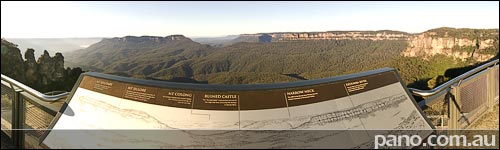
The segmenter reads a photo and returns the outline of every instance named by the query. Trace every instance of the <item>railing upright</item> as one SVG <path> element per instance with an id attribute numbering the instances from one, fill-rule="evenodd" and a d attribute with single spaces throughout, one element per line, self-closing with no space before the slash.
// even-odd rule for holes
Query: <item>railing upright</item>
<path id="1" fill-rule="evenodd" d="M 14 148 L 19 149 L 25 148 L 24 147 L 24 134 L 22 128 L 23 130 L 24 120 L 24 105 L 21 94 L 23 91 L 22 89 L 18 89 L 11 85 L 13 93 L 12 114 L 12 140 Z"/>

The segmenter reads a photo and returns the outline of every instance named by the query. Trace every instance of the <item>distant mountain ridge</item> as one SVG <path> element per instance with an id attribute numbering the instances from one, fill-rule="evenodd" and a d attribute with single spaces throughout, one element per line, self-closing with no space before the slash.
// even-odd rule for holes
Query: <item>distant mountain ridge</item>
<path id="1" fill-rule="evenodd" d="M 248 39 L 249 42 L 253 42 L 257 41 L 262 42 L 275 42 L 284 41 L 307 40 L 407 40 L 411 35 L 411 34 L 404 32 L 388 30 L 381 30 L 377 31 L 337 31 L 315 32 L 279 32 L 269 33 L 247 34 L 243 34 L 237 38 L 244 39 Z M 268 36 L 268 41 L 264 41 L 264 36 Z"/>
<path id="2" fill-rule="evenodd" d="M 147 42 L 151 41 L 158 42 L 164 42 L 162 43 L 168 42 L 182 40 L 192 40 L 182 35 L 171 35 L 169 36 L 164 37 L 154 36 L 139 36 L 141 37 L 134 36 L 116 37 L 110 39 L 108 38 L 103 39 L 106 40 L 117 41 L 126 42 Z"/>
<path id="3" fill-rule="evenodd" d="M 212 46 L 216 46 L 219 47 L 231 44 L 230 42 L 235 39 L 239 37 L 239 35 L 227 35 L 229 36 L 215 37 L 202 37 L 192 38 L 193 41 L 203 44 L 207 44 Z"/>
<path id="4" fill-rule="evenodd" d="M 136 75 L 147 76 L 156 73 L 156 76 L 163 76 L 165 72 L 177 72 L 174 70 L 184 70 L 189 68 L 184 67 L 186 62 L 187 63 L 194 60 L 193 59 L 201 57 L 211 51 L 212 47 L 210 46 L 197 43 L 181 35 L 174 35 L 165 37 L 147 36 L 138 37 L 130 36 L 119 38 L 107 38 L 82 50 L 72 52 L 67 55 L 67 60 L 68 60 L 85 68 L 97 71 L 104 71 L 108 73 Z M 189 70 L 178 72 L 177 76 L 190 76 L 192 75 Z"/>
<path id="5" fill-rule="evenodd" d="M 237 43 L 221 47 L 216 47 L 195 42 L 183 36 L 177 35 L 173 36 L 161 37 L 147 36 L 137 37 L 130 36 L 119 38 L 107 38 L 85 49 L 70 53 L 66 56 L 67 60 L 84 68 L 105 73 L 142 78 L 169 80 L 176 78 L 191 78 L 201 82 L 206 81 L 211 84 L 237 84 L 248 83 L 287 82 L 310 78 L 315 78 L 318 73 L 328 71 L 341 73 L 350 70 L 355 64 L 344 63 L 343 61 L 354 61 L 358 59 L 374 60 L 391 58 L 398 55 L 406 46 L 404 42 L 398 41 L 341 40 L 324 42 L 319 40 L 313 41 L 298 41 L 291 43 L 276 42 L 270 43 L 249 42 Z M 373 48 L 380 47 L 380 51 L 373 55 Z M 372 65 L 376 64 L 365 61 L 358 64 Z M 359 51 L 342 52 L 349 49 L 359 49 Z M 354 53 L 358 57 L 351 57 Z M 319 64 L 318 60 L 325 60 Z M 297 74 L 292 77 L 288 74 Z"/>
<path id="6" fill-rule="evenodd" d="M 243 34 L 228 43 L 249 42 L 259 42 L 263 43 L 268 42 L 285 42 L 298 41 L 321 40 L 400 40 L 407 41 L 409 46 L 401 55 L 409 57 L 428 57 L 440 54 L 464 60 L 469 59 L 473 59 L 479 61 L 484 61 L 496 55 L 495 50 L 498 50 L 498 29 L 478 29 L 460 28 L 460 29 L 445 27 L 433 29 L 421 33 L 414 34 L 398 31 L 389 30 L 367 31 L 337 31 L 315 32 L 279 32 L 269 33 Z"/>
<path id="7" fill-rule="evenodd" d="M 92 70 L 106 73 L 143 78 L 166 80 L 184 78 L 188 81 L 195 80 L 212 84 L 239 84 L 281 82 L 286 82 L 304 79 L 311 79 L 356 72 L 383 67 L 399 67 L 404 58 L 416 61 L 421 58 L 432 60 L 445 56 L 458 61 L 483 61 L 492 57 L 498 53 L 498 35 L 498 30 L 438 28 L 417 34 L 389 30 L 371 31 L 339 31 L 317 32 L 285 32 L 250 34 L 243 34 L 221 46 L 217 45 L 201 44 L 181 35 L 175 35 L 163 37 L 151 36 L 106 38 L 82 50 L 69 53 L 66 57 L 71 63 Z M 411 76 L 412 71 L 408 71 L 404 78 L 409 84 L 418 79 Z M 431 76 L 422 70 L 417 76 Z"/>

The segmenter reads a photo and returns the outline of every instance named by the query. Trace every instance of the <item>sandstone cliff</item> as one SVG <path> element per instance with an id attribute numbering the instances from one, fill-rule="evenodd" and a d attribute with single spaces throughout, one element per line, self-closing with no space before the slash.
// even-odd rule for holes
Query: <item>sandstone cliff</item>
<path id="1" fill-rule="evenodd" d="M 291 41 L 300 40 L 408 40 L 410 34 L 404 32 L 385 30 L 381 30 L 379 31 L 338 31 L 316 32 L 301 32 L 293 33 L 289 32 L 283 33 L 268 33 L 248 34 L 244 34 L 240 35 L 239 39 L 255 39 L 252 41 L 267 42 Z M 271 41 L 263 41 L 260 39 L 268 39 Z"/>
<path id="2" fill-rule="evenodd" d="M 64 58 L 61 53 L 57 53 L 52 58 L 46 49 L 43 54 L 35 62 L 34 49 L 27 49 L 24 56 L 26 60 L 23 60 L 22 55 L 16 45 L 3 39 L 1 47 L 2 52 L 1 59 L 1 73 L 42 92 L 46 92 L 56 90 L 63 90 L 68 91 L 72 86 L 81 72 L 83 71 L 79 68 L 69 69 L 64 69 Z"/>
<path id="3" fill-rule="evenodd" d="M 498 30 L 482 30 L 464 29 L 442 28 L 437 28 L 411 37 L 408 42 L 409 46 L 401 55 L 410 57 L 423 56 L 425 57 L 440 54 L 464 60 L 471 58 L 477 61 L 485 61 L 493 57 L 498 54 Z"/>
<path id="4" fill-rule="evenodd" d="M 44 51 L 44 54 L 38 59 L 37 64 L 39 69 L 38 72 L 40 75 L 40 82 L 44 85 L 48 85 L 49 83 L 57 81 L 63 79 L 65 71 L 64 66 L 64 58 L 61 53 L 56 53 L 54 57 L 50 57 L 49 53 L 46 51 Z"/>
<path id="5" fill-rule="evenodd" d="M 14 44 L 9 42 L 2 39 L 1 42 L 1 73 L 5 75 L 9 76 L 21 81 L 26 81 L 24 74 L 25 67 L 23 59 L 19 49 L 17 49 L 17 45 Z"/>
<path id="6" fill-rule="evenodd" d="M 408 47 L 400 54 L 407 57 L 423 57 L 425 58 L 439 54 L 459 59 L 464 61 L 470 58 L 477 61 L 485 61 L 493 57 L 498 54 L 498 29 L 457 29 L 444 27 L 430 30 L 419 34 L 412 34 L 404 32 L 386 30 L 374 31 L 335 31 L 319 32 L 275 33 L 242 34 L 232 42 L 257 42 L 261 43 L 272 42 L 287 42 L 301 40 L 375 40 L 402 40 L 407 41 Z"/>

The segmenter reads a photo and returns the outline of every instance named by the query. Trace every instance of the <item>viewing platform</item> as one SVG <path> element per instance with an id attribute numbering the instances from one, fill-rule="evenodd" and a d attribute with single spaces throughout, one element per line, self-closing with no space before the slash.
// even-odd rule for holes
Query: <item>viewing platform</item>
<path id="1" fill-rule="evenodd" d="M 95 129 L 136 129 L 225 130 L 265 130 L 342 129 L 347 130 L 362 127 L 361 129 L 380 129 L 391 130 L 395 129 L 434 130 L 442 131 L 461 129 L 499 129 L 499 68 L 498 59 L 484 64 L 465 73 L 431 90 L 409 89 L 401 80 L 397 71 L 391 68 L 386 68 L 354 74 L 321 79 L 275 84 L 245 85 L 204 85 L 155 81 L 122 77 L 91 72 L 82 74 L 71 92 L 63 92 L 41 93 L 5 75 L 1 75 L 1 108 L 2 148 L 75 148 L 65 143 L 58 143 L 58 138 L 63 137 L 63 133 L 49 131 L 53 129 L 74 129 L 100 127 Z M 422 97 L 422 101 L 416 102 L 414 97 Z M 95 120 L 84 119 L 89 116 L 95 116 Z M 407 118 L 417 118 L 411 124 Z M 360 123 L 352 122 L 353 118 L 358 118 Z M 81 123 L 89 126 L 74 125 Z M 344 124 L 341 128 L 337 123 Z M 363 144 L 353 142 L 358 146 Z M 400 120 L 395 118 L 406 118 Z M 417 124 L 422 126 L 416 128 Z"/>

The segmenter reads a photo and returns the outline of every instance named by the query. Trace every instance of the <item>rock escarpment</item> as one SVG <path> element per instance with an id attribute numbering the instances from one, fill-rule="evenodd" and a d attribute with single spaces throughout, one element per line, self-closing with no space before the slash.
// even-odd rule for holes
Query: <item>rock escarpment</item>
<path id="1" fill-rule="evenodd" d="M 402 56 L 411 57 L 422 57 L 426 58 L 439 54 L 459 59 L 463 61 L 469 59 L 477 61 L 485 61 L 493 57 L 498 54 L 498 29 L 460 29 L 443 27 L 416 34 L 412 34 L 403 32 L 387 30 L 373 31 L 338 31 L 316 32 L 298 32 L 294 33 L 290 32 L 282 33 L 269 33 L 247 34 L 243 34 L 239 37 L 233 40 L 233 43 L 240 42 L 256 42 L 260 43 L 275 42 L 311 41 L 312 40 L 370 40 L 374 41 L 383 40 L 400 40 L 407 41 L 408 47 L 401 54 Z"/>
<path id="2" fill-rule="evenodd" d="M 151 42 L 162 43 L 166 43 L 174 41 L 186 40 L 190 40 L 190 39 L 182 35 L 172 35 L 164 37 L 152 36 L 141 36 L 139 37 L 135 36 L 131 36 L 119 37 L 111 38 L 108 39 L 106 38 L 102 40 L 115 42 L 119 42 L 138 43 Z"/>
<path id="3" fill-rule="evenodd" d="M 463 61 L 469 59 L 480 61 L 485 61 L 493 57 L 498 54 L 498 30 L 482 30 L 462 29 L 442 28 L 431 30 L 412 37 L 408 40 L 409 46 L 402 54 L 403 56 L 412 57 L 421 56 L 426 57 L 441 54 L 459 59 Z M 453 34 L 453 32 L 460 32 L 460 34 Z M 464 31 L 457 31 L 462 30 Z"/>
<path id="4" fill-rule="evenodd" d="M 25 61 L 22 57 L 20 51 L 15 44 L 14 44 L 2 39 L 1 44 L 2 55 L 1 56 L 1 73 L 31 87 L 40 91 L 45 92 L 56 90 L 70 90 L 70 88 L 74 83 L 82 71 L 80 68 L 64 68 L 64 58 L 61 53 L 57 53 L 52 58 L 46 49 L 43 54 L 36 61 L 34 55 L 35 49 L 27 49 L 24 55 Z"/>
<path id="5" fill-rule="evenodd" d="M 381 30 L 379 31 L 338 31 L 316 32 L 299 32 L 291 33 L 293 32 L 277 33 L 268 33 L 248 34 L 244 34 L 240 35 L 239 39 L 251 39 L 248 41 L 262 41 L 254 39 L 261 39 L 269 37 L 272 42 L 286 41 L 309 40 L 408 40 L 410 34 L 404 32 L 385 30 Z"/>

